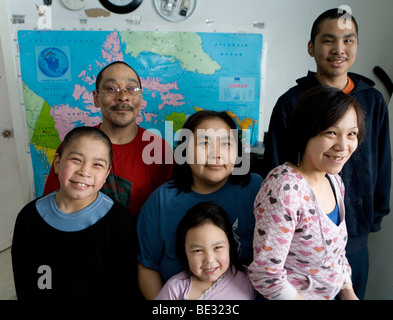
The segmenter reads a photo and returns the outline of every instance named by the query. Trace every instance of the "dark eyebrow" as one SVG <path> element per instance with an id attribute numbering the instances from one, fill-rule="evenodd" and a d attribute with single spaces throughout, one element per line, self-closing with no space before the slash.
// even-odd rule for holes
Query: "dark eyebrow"
<path id="1" fill-rule="evenodd" d="M 97 157 L 93 159 L 96 161 L 101 162 L 105 162 L 107 165 L 108 161 L 105 158 Z M 83 154 L 79 152 L 75 151 L 70 151 L 68 155 L 77 155 L 83 157 Z"/>
<path id="2" fill-rule="evenodd" d="M 343 38 L 348 38 L 355 37 L 356 39 L 357 35 L 354 33 L 347 33 L 349 34 L 344 34 Z"/>
<path id="3" fill-rule="evenodd" d="M 219 240 L 216 242 L 211 244 L 211 246 L 224 245 L 228 242 L 224 240 Z M 198 243 L 193 243 L 189 245 L 189 246 L 190 249 L 202 247 L 204 246 Z"/>
<path id="4" fill-rule="evenodd" d="M 326 33 L 322 35 L 321 34 L 321 38 L 338 38 L 335 34 L 331 33 Z M 355 37 L 355 38 L 358 36 L 354 33 L 348 33 L 343 36 L 343 38 L 348 38 Z"/>

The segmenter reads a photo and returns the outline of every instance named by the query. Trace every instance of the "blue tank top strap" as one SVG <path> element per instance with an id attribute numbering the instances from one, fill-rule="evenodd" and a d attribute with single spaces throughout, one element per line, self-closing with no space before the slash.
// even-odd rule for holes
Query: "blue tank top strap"
<path id="1" fill-rule="evenodd" d="M 333 224 L 334 223 L 337 225 L 339 225 L 340 216 L 339 215 L 339 207 L 337 203 L 335 207 L 335 209 L 330 213 L 326 215 L 332 220 Z"/>

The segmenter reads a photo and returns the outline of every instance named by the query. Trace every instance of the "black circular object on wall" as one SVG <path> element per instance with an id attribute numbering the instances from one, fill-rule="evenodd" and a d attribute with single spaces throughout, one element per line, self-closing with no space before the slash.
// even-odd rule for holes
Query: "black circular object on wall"
<path id="1" fill-rule="evenodd" d="M 139 7 L 143 0 L 127 0 L 129 1 L 123 0 L 99 0 L 102 5 L 108 10 L 115 13 L 123 14 L 128 13 L 133 11 Z"/>

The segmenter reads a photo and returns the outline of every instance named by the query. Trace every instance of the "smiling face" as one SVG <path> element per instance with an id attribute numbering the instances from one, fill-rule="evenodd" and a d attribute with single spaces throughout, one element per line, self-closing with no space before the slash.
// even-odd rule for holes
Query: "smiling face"
<path id="1" fill-rule="evenodd" d="M 191 139 L 188 149 L 195 151 L 189 153 L 190 157 L 187 161 L 190 166 L 193 178 L 192 190 L 201 193 L 209 193 L 217 190 L 225 184 L 234 167 L 237 155 L 237 145 L 230 128 L 226 122 L 219 118 L 211 118 L 202 121 L 195 129 L 193 133 L 193 139 Z"/>
<path id="2" fill-rule="evenodd" d="M 190 270 L 195 278 L 197 280 L 206 283 L 208 287 L 212 284 L 229 268 L 230 262 L 230 248 L 227 236 L 224 231 L 219 228 L 211 222 L 206 223 L 197 227 L 189 229 L 186 236 L 185 243 L 185 248 Z"/>
<path id="3" fill-rule="evenodd" d="M 140 88 L 140 84 L 137 75 L 131 68 L 124 64 L 118 63 L 109 67 L 103 71 L 101 81 L 100 80 L 98 91 L 94 90 L 93 93 L 95 106 L 101 109 L 104 123 L 113 127 L 126 127 L 132 125 L 136 125 L 136 119 L 139 113 L 142 99 L 142 95 L 141 91 L 134 95 L 127 94 L 124 90 L 113 96 L 108 94 L 105 90 L 112 88 L 124 89 L 128 88 Z"/>
<path id="4" fill-rule="evenodd" d="M 352 106 L 342 119 L 336 124 L 328 128 L 309 140 L 306 147 L 301 163 L 301 168 L 310 172 L 316 172 L 322 174 L 338 174 L 342 169 L 344 165 L 358 146 L 358 139 L 357 135 L 359 130 L 357 120 L 357 115 L 355 110 Z"/>
<path id="5" fill-rule="evenodd" d="M 101 140 L 86 136 L 84 136 L 72 141 L 63 151 L 61 157 L 56 155 L 54 162 L 54 169 L 58 177 L 60 184 L 60 190 L 58 191 L 56 201 L 60 200 L 61 204 L 65 205 L 69 208 L 73 207 L 72 211 L 77 211 L 91 204 L 97 198 L 97 193 L 101 188 L 105 182 L 110 170 L 110 158 L 108 146 Z M 59 207 L 62 211 L 64 206 Z"/>
<path id="6" fill-rule="evenodd" d="M 344 28 L 340 28 L 339 19 L 325 19 L 321 25 L 320 32 L 316 35 L 314 43 L 310 41 L 308 44 L 308 52 L 315 59 L 317 67 L 317 77 L 322 83 L 327 84 L 331 83 L 339 78 L 346 83 L 347 72 L 353 64 L 356 58 L 358 46 L 358 41 L 355 24 L 353 23 L 349 24 Z"/>

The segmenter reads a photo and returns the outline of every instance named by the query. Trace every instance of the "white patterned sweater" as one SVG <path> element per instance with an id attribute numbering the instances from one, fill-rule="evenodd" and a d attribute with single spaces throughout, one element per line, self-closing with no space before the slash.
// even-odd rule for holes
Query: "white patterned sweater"
<path id="1" fill-rule="evenodd" d="M 334 188 L 339 209 L 340 217 L 339 225 L 334 224 L 320 206 L 310 186 L 298 171 L 285 164 L 273 169 L 263 183 L 254 203 L 254 211 L 256 222 L 253 245 L 254 253 L 254 260 L 249 267 L 252 284 L 266 299 L 295 299 L 297 291 L 306 299 L 334 299 L 344 283 L 351 282 L 350 277 L 351 270 L 345 255 L 345 247 L 347 240 L 347 233 L 345 221 L 344 196 L 344 186 L 341 178 L 337 175 L 329 175 L 331 181 Z"/>

